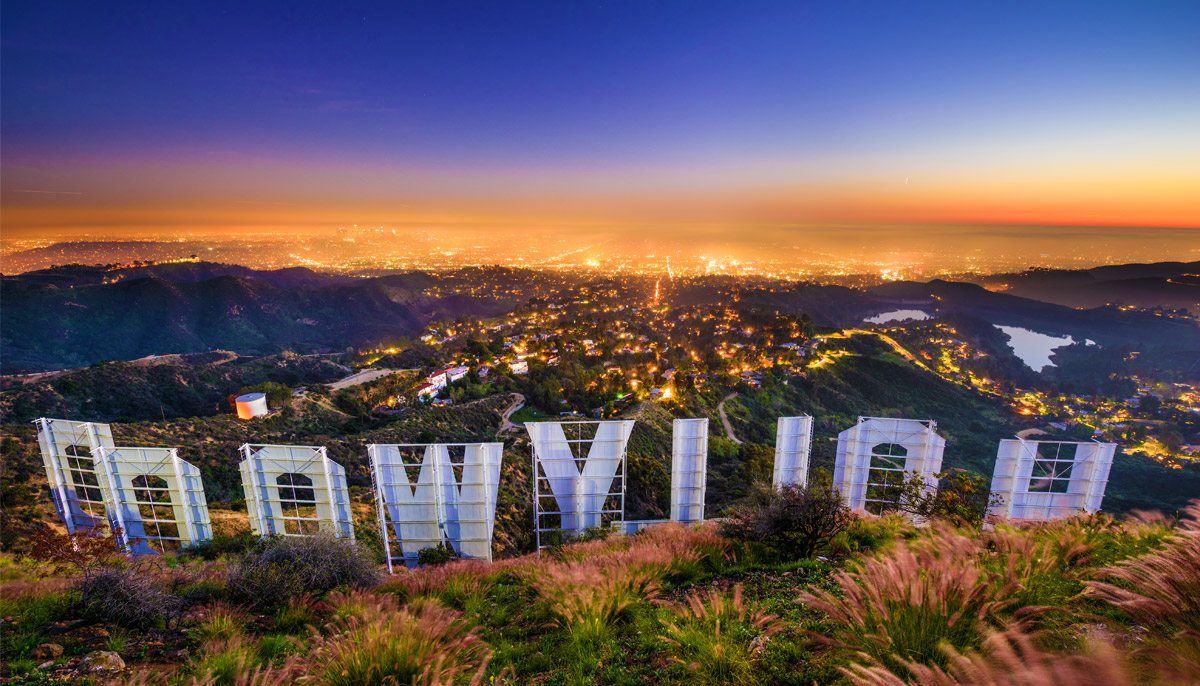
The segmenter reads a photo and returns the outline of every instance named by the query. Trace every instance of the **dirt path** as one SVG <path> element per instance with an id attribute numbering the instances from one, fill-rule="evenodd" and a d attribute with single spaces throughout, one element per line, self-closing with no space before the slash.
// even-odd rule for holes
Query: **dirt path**
<path id="1" fill-rule="evenodd" d="M 731 399 L 737 397 L 738 393 L 730 393 L 721 400 L 718 406 L 718 412 L 728 438 L 737 444 L 742 444 L 742 441 L 735 436 L 730 422 L 725 411 L 725 402 Z"/>
<path id="2" fill-rule="evenodd" d="M 502 421 L 499 429 L 497 432 L 497 437 L 515 428 L 513 424 L 510 420 L 511 415 L 524 406 L 525 398 L 522 394 L 516 393 L 512 393 L 512 401 L 508 407 L 502 412 Z"/>
<path id="3" fill-rule="evenodd" d="M 402 370 L 394 369 L 378 369 L 376 370 L 365 370 L 350 375 L 329 385 L 332 390 L 338 390 L 373 381 L 379 378 L 393 374 Z"/>

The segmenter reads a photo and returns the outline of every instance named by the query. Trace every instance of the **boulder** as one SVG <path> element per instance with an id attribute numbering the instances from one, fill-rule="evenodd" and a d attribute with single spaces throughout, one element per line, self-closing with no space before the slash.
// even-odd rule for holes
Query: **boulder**
<path id="1" fill-rule="evenodd" d="M 51 659 L 59 657 L 63 654 L 64 650 L 63 646 L 53 643 L 44 643 L 37 646 L 32 653 L 32 657 L 36 659 Z"/>
<path id="2" fill-rule="evenodd" d="M 78 668 L 79 671 L 88 674 L 105 674 L 118 672 L 126 668 L 123 660 L 117 653 L 109 651 L 95 651 L 86 655 L 81 661 Z"/>

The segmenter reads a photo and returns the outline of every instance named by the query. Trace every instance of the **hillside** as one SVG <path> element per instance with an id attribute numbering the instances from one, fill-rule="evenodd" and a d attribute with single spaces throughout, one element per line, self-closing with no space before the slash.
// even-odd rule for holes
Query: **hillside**
<path id="1" fill-rule="evenodd" d="M 240 359 L 234 354 L 198 353 L 162 361 L 100 362 L 89 367 L 25 383 L 0 393 L 0 424 L 21 424 L 42 416 L 63 416 L 82 421 L 123 422 L 200 417 L 231 412 L 226 399 L 241 388 L 266 382 L 295 386 L 329 382 L 345 375 L 345 368 L 326 359 L 293 355 L 283 355 Z"/>
<path id="2" fill-rule="evenodd" d="M 470 296 L 433 297 L 411 287 L 404 279 L 387 277 L 344 286 L 280 289 L 264 281 L 235 276 L 223 276 L 199 282 L 174 282 L 155 277 L 121 281 L 111 284 L 61 288 L 5 278 L 0 286 L 0 351 L 5 371 L 33 371 L 84 366 L 107 359 L 131 359 L 153 354 L 200 352 L 217 348 L 245 354 L 270 354 L 288 350 L 299 352 L 332 352 L 415 334 L 431 319 L 490 315 L 509 309 L 510 301 Z"/>

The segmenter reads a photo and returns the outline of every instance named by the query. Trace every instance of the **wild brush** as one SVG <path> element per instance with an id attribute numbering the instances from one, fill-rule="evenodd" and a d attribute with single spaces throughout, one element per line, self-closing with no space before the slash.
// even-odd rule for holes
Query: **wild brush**
<path id="1" fill-rule="evenodd" d="M 294 683 L 302 667 L 295 657 L 286 659 L 280 666 L 235 664 L 235 668 L 225 669 L 223 665 L 219 671 L 207 670 L 183 678 L 172 672 L 162 672 L 146 670 L 116 677 L 103 682 L 107 686 L 288 686 Z"/>
<path id="2" fill-rule="evenodd" d="M 783 629 L 785 625 L 777 617 L 747 603 L 743 596 L 742 587 L 737 585 L 731 598 L 715 590 L 690 594 L 684 604 L 674 609 L 678 621 L 663 621 L 666 632 L 660 639 L 675 647 L 677 653 L 671 659 L 686 666 L 692 673 L 692 681 L 701 684 L 749 684 L 755 681 L 754 669 L 756 658 L 763 650 L 771 636 Z"/>
<path id="3" fill-rule="evenodd" d="M 166 591 L 154 576 L 133 569 L 109 567 L 96 569 L 86 576 L 78 578 L 75 588 L 85 617 L 112 622 L 131 628 L 149 628 L 161 622 L 168 621 L 182 609 L 182 602 L 178 597 Z"/>
<path id="4" fill-rule="evenodd" d="M 359 686 L 440 682 L 452 682 L 468 675 L 482 675 L 492 653 L 475 631 L 459 620 L 459 613 L 432 602 L 424 602 L 416 611 L 412 607 L 400 608 L 396 597 L 360 592 L 334 594 L 330 602 L 336 606 L 362 608 L 356 615 L 329 623 L 324 633 L 312 636 L 310 651 L 301 661 L 305 672 L 296 682 L 340 686 Z"/>
<path id="5" fill-rule="evenodd" d="M 944 643 L 961 650 L 979 647 L 988 627 L 1001 625 L 1000 613 L 1011 603 L 1016 584 L 980 564 L 978 542 L 947 528 L 923 545 L 900 545 L 887 554 L 865 560 L 857 571 L 841 572 L 834 577 L 841 594 L 825 590 L 803 592 L 797 600 L 827 614 L 835 626 L 832 636 L 819 638 L 866 654 L 891 669 L 902 671 L 904 662 L 944 665 L 947 657 L 941 648 Z"/>
<path id="6" fill-rule="evenodd" d="M 946 663 L 945 668 L 917 661 L 901 660 L 897 671 L 878 663 L 871 665 L 853 664 L 841 670 L 855 686 L 1011 686 L 1017 684 L 1024 686 L 1133 686 L 1136 682 L 1131 679 L 1125 662 L 1111 646 L 1098 645 L 1079 655 L 1063 656 L 1039 650 L 1032 636 L 1015 629 L 1000 633 L 991 633 L 984 642 L 982 652 L 973 651 L 959 652 L 950 647 L 945 648 Z"/>
<path id="7" fill-rule="evenodd" d="M 380 574 L 373 554 L 365 544 L 323 534 L 312 536 L 265 540 L 248 553 L 228 570 L 228 587 L 233 594 L 245 602 L 261 606 L 269 606 L 284 603 L 290 598 L 305 593 L 321 594 L 340 587 L 371 588 L 378 584 Z"/>
<path id="8" fill-rule="evenodd" d="M 697 526 L 685 526 L 675 523 L 669 523 L 652 526 L 640 532 L 630 540 L 630 549 L 648 547 L 667 552 L 673 559 L 670 571 L 675 573 L 696 562 L 705 561 L 714 566 L 722 564 L 733 559 L 731 542 L 717 533 L 717 527 L 715 523 L 708 522 Z"/>

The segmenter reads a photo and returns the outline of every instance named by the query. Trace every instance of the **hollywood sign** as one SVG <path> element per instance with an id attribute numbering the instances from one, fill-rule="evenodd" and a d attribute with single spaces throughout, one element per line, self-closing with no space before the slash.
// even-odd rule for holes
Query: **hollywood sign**
<path id="1" fill-rule="evenodd" d="M 193 546 L 213 538 L 199 469 L 179 458 L 174 447 L 117 447 L 107 424 L 41 418 L 35 422 L 54 507 L 69 533 L 106 527 L 121 534 L 119 544 L 131 554 L 150 554 Z M 532 490 L 535 538 L 538 551 L 597 527 L 630 533 L 662 521 L 696 524 L 704 521 L 707 477 L 708 418 L 673 420 L 670 516 L 667 520 L 625 520 L 627 444 L 635 422 L 631 420 L 526 423 L 532 444 Z M 446 545 L 465 558 L 491 560 L 503 443 L 459 444 L 372 444 L 367 449 L 377 521 L 389 570 L 398 565 L 414 566 L 421 549 Z M 325 447 L 246 444 L 240 448 L 240 470 L 251 529 L 258 536 L 307 536 L 322 532 L 343 538 L 355 538 L 345 468 L 328 458 Z M 1026 521 L 1051 520 L 1100 509 L 1116 445 L 1109 443 L 1014 440 L 1001 441 L 993 478 L 991 515 Z M 945 444 L 932 420 L 862 417 L 838 436 L 833 482 L 844 503 L 854 510 L 879 513 L 895 506 L 900 485 L 916 477 L 927 492 L 936 490 Z M 773 480 L 774 487 L 807 485 L 814 419 L 803 416 L 778 418 Z"/>

